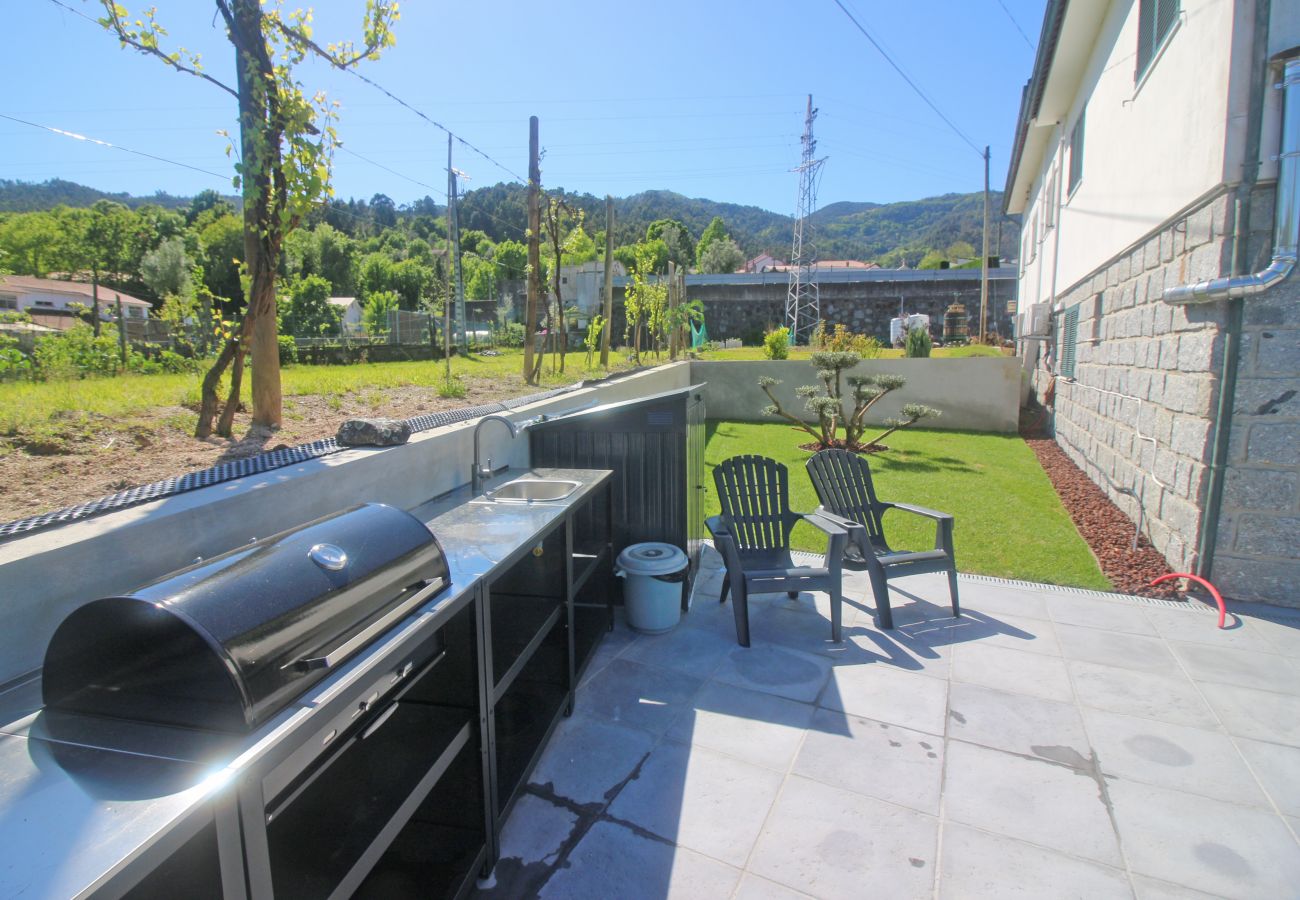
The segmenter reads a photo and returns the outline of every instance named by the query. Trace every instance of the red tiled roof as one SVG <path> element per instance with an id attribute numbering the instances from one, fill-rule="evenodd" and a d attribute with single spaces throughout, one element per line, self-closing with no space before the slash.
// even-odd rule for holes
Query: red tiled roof
<path id="1" fill-rule="evenodd" d="M 6 276 L 0 279 L 0 290 L 19 292 L 45 292 L 79 296 L 92 300 L 92 284 L 54 279 L 45 279 L 26 276 Z M 151 308 L 152 304 L 118 290 L 101 286 L 99 291 L 100 303 L 115 303 L 119 298 L 124 306 L 135 306 Z"/>

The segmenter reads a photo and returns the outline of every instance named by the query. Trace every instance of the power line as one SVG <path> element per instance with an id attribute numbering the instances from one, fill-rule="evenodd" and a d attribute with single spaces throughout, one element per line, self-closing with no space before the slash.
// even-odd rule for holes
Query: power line
<path id="1" fill-rule="evenodd" d="M 217 173 L 195 166 L 118 145 L 105 141 L 55 127 L 39 124 L 4 114 L 0 114 L 0 118 L 84 142 L 88 142 L 154 160 L 185 168 L 228 181 L 230 176 Z"/>
<path id="2" fill-rule="evenodd" d="M 338 149 L 367 163 L 391 174 L 425 188 L 444 198 L 448 197 L 446 193 L 424 182 L 390 168 L 374 160 L 361 155 L 343 145 L 339 145 Z"/>
<path id="3" fill-rule="evenodd" d="M 462 137 L 457 135 L 448 128 L 397 96 L 374 80 L 350 68 L 342 68 L 345 72 L 375 88 L 395 102 L 409 110 L 430 124 L 452 137 L 454 140 L 510 175 L 515 180 L 527 183 L 525 179 Z M 99 21 L 58 0 L 49 0 L 54 4 L 99 26 Z"/>
<path id="4" fill-rule="evenodd" d="M 995 0 L 1001 8 L 1032 52 L 1035 48 L 1034 44 L 1008 8 L 1002 0 Z"/>
<path id="5" fill-rule="evenodd" d="M 344 71 L 370 85 L 400 105 L 414 113 L 422 119 L 447 134 L 454 140 L 480 156 L 509 175 L 515 180 L 526 183 L 526 179 L 516 173 L 471 143 L 459 136 L 412 105 L 403 100 L 369 77 L 349 68 Z"/>
<path id="6" fill-rule="evenodd" d="M 957 135 L 983 158 L 985 152 L 980 148 L 945 115 L 929 97 L 907 74 L 884 49 L 878 41 L 865 28 L 840 0 L 832 0 L 890 65 L 914 91 L 948 126 Z"/>

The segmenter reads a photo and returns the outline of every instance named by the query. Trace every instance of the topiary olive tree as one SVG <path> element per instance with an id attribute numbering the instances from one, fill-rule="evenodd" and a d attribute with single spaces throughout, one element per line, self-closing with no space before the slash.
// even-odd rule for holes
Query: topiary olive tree
<path id="1" fill-rule="evenodd" d="M 780 381 L 766 375 L 757 383 L 771 401 L 762 414 L 779 416 L 810 435 L 818 450 L 839 446 L 864 452 L 895 431 L 922 419 L 940 416 L 941 411 L 922 404 L 905 404 L 899 417 L 886 420 L 887 430 L 866 443 L 862 442 L 866 412 L 888 393 L 902 388 L 907 382 L 902 376 L 887 374 L 845 377 L 843 373 L 861 362 L 859 354 L 849 351 L 818 351 L 809 357 L 822 385 L 805 385 L 796 389 L 796 395 L 805 400 L 805 408 L 815 416 L 815 424 L 800 418 L 782 407 L 772 390 Z M 853 403 L 852 412 L 846 416 L 844 412 L 844 384 Z M 841 426 L 844 431 L 843 441 L 838 437 Z"/>

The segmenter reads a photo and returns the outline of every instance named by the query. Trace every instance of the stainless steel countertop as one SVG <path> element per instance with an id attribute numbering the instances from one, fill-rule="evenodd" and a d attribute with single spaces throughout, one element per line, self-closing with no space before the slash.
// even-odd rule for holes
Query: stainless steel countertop
<path id="1" fill-rule="evenodd" d="M 333 697 L 377 673 L 395 657 L 415 647 L 484 576 L 580 504 L 611 474 L 607 470 L 540 469 L 505 472 L 486 483 L 488 490 L 521 476 L 567 478 L 582 485 L 564 500 L 528 503 L 474 503 L 467 486 L 413 508 L 411 512 L 430 526 L 446 552 L 451 576 L 447 589 L 255 732 L 214 748 L 174 729 L 96 722 L 74 717 L 59 722 L 40 710 L 40 679 L 34 678 L 0 694 L 0 806 L 0 897 L 62 898 L 84 896 L 105 885 L 127 865 L 184 832 L 186 839 L 211 819 L 213 803 L 236 780 L 315 732 L 319 712 Z"/>

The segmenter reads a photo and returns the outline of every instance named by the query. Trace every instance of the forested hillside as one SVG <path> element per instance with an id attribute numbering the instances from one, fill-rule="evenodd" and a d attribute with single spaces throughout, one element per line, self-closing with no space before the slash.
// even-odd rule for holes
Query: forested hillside
<path id="1" fill-rule="evenodd" d="M 873 261 L 887 267 L 917 266 L 929 250 L 941 251 L 959 243 L 979 247 L 982 215 L 982 194 L 954 194 L 889 204 L 841 201 L 825 205 L 811 217 L 819 257 Z M 615 199 L 615 245 L 631 245 L 645 238 L 651 224 L 668 220 L 678 223 L 697 241 L 715 217 L 721 217 L 729 234 L 746 258 L 764 251 L 784 260 L 790 252 L 792 217 L 755 207 L 687 197 L 670 191 L 649 191 Z M 192 200 L 161 193 L 148 197 L 106 193 L 68 181 L 54 180 L 39 184 L 0 180 L 0 213 L 49 210 L 58 206 L 85 207 L 105 198 L 135 209 L 145 206 L 184 211 Z M 338 200 L 312 218 L 352 236 L 371 236 L 402 221 L 437 220 L 445 216 L 445 208 L 429 197 L 401 206 L 380 193 L 369 200 Z M 470 191 L 462 197 L 461 228 L 481 232 L 496 244 L 508 240 L 523 241 L 526 224 L 526 186 L 516 183 L 503 183 Z M 586 233 L 604 235 L 604 198 L 553 189 L 549 192 L 584 213 Z M 1004 224 L 1002 247 L 1016 247 L 1019 230 L 1009 221 Z M 993 212 L 1001 208 L 1001 193 L 992 193 Z M 220 198 L 237 207 L 237 198 Z"/>

